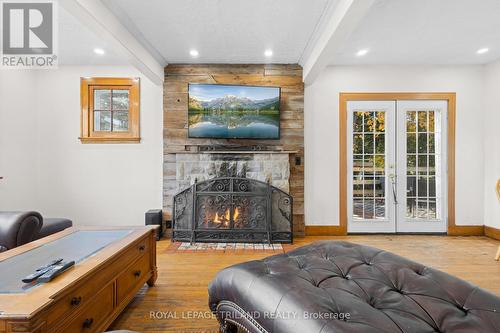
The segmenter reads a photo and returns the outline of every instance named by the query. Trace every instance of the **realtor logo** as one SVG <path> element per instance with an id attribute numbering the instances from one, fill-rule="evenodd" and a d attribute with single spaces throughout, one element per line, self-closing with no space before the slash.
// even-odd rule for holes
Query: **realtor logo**
<path id="1" fill-rule="evenodd" d="M 56 66 L 57 58 L 55 54 L 55 3 L 46 1 L 40 2 L 29 2 L 1 1 L 2 37 L 2 51 L 1 68 L 52 68 Z"/>

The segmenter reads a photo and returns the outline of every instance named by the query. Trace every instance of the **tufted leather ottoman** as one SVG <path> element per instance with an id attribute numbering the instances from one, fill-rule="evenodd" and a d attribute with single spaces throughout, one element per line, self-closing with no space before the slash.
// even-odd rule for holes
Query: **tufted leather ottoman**
<path id="1" fill-rule="evenodd" d="M 221 321 L 221 332 L 236 332 L 237 326 L 248 332 L 299 333 L 404 332 L 500 333 L 500 298 L 495 295 L 455 277 L 380 249 L 337 241 L 324 241 L 305 246 L 286 253 L 229 267 L 220 272 L 209 286 L 209 306 Z"/>

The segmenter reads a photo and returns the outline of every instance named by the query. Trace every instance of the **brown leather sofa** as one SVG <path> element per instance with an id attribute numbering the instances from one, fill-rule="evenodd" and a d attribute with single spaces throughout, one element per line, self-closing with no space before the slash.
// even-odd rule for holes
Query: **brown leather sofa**
<path id="1" fill-rule="evenodd" d="M 455 277 L 380 249 L 338 241 L 323 241 L 299 248 L 287 253 L 236 265 L 219 272 L 209 287 L 209 305 L 221 323 L 221 332 L 236 332 L 238 328 L 250 333 L 362 333 L 366 332 L 409 333 L 450 332 L 459 333 L 500 333 L 500 298 L 489 292 Z"/>
<path id="2" fill-rule="evenodd" d="M 16 212 L 0 211 L 0 252 L 8 250 L 30 242 L 34 240 L 42 238 L 65 229 L 72 226 L 72 221 L 64 218 L 48 218 L 44 219 L 40 213 L 34 211 Z"/>

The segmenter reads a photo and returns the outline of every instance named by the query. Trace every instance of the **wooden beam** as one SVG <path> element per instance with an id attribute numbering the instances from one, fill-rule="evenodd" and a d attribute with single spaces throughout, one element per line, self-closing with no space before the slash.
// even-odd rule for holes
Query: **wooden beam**
<path id="1" fill-rule="evenodd" d="M 162 85 L 164 78 L 164 66 L 167 64 L 160 64 L 150 53 L 118 19 L 109 8 L 108 8 L 99 0 L 65 0 L 58 3 L 82 23 L 114 48 L 114 50 L 121 54 L 136 68 L 153 82 L 158 85 Z"/>
<path id="2" fill-rule="evenodd" d="M 313 43 L 307 46 L 305 51 L 299 62 L 303 67 L 303 79 L 306 84 L 311 84 L 321 72 L 330 62 L 333 56 L 348 39 L 351 34 L 359 24 L 376 0 L 365 0 L 361 1 L 349 0 L 341 0 L 337 6 L 327 9 L 323 18 L 324 24 L 319 23 L 320 28 L 311 39 Z"/>

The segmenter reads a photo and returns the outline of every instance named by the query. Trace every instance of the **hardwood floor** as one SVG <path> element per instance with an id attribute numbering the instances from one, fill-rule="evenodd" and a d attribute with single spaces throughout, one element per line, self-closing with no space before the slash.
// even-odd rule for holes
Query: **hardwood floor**
<path id="1" fill-rule="evenodd" d="M 110 329 L 127 329 L 142 332 L 178 332 L 187 333 L 218 332 L 218 323 L 209 313 L 207 286 L 217 272 L 225 267 L 242 262 L 267 257 L 270 253 L 248 252 L 219 254 L 215 252 L 199 253 L 167 253 L 167 249 L 171 243 L 167 240 L 161 240 L 157 245 L 158 278 L 155 288 L 144 287 L 116 321 L 112 325 Z M 294 247 L 305 245 L 318 240 L 343 240 L 377 247 L 411 259 L 459 277 L 499 295 L 500 295 L 500 262 L 495 261 L 494 257 L 500 242 L 486 237 L 458 237 L 411 235 L 362 235 L 358 236 L 324 237 L 308 237 L 296 239 Z"/>

